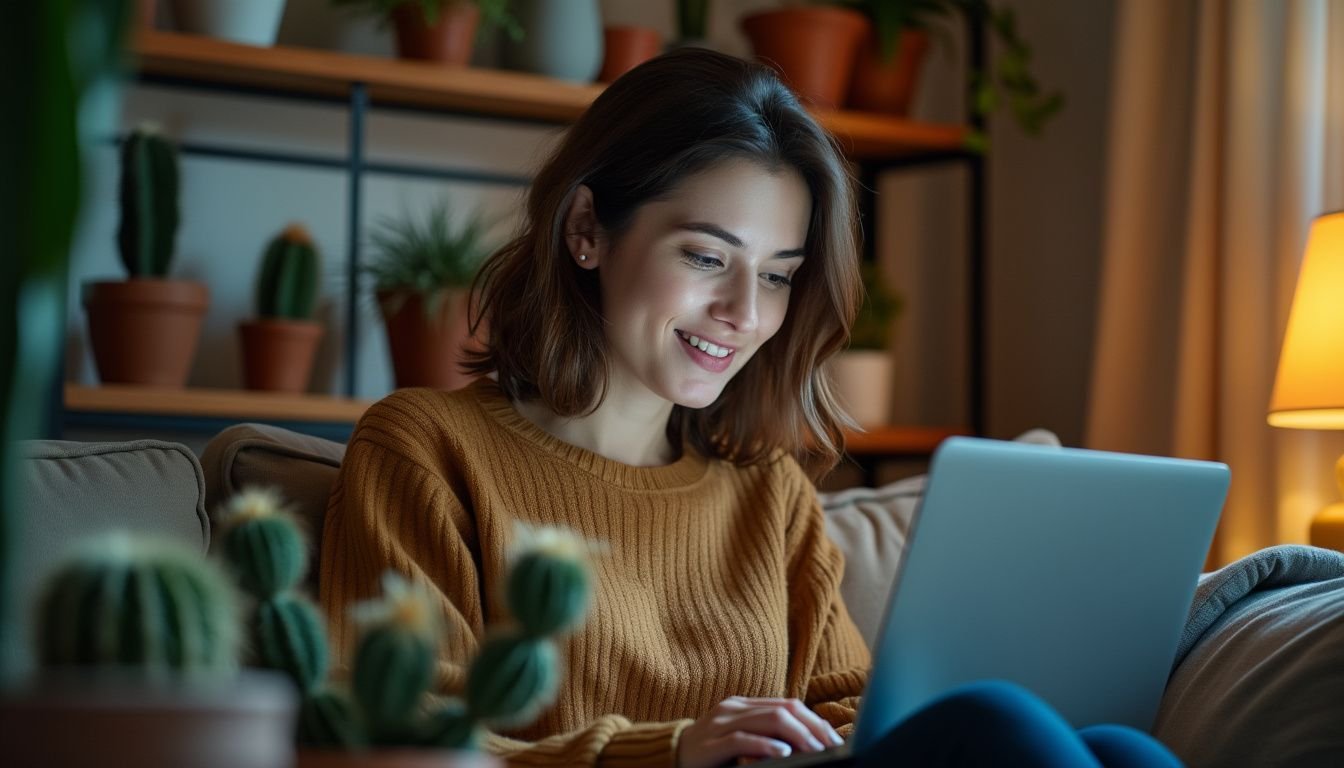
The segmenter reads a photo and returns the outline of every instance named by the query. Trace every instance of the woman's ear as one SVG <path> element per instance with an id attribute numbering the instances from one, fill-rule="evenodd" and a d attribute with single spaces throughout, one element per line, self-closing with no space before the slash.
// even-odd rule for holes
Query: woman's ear
<path id="1" fill-rule="evenodd" d="M 565 242 L 571 258 L 582 268 L 589 269 L 596 268 L 601 261 L 602 249 L 599 236 L 600 228 L 594 211 L 592 191 L 585 185 L 579 185 L 572 196 L 564 221 Z"/>

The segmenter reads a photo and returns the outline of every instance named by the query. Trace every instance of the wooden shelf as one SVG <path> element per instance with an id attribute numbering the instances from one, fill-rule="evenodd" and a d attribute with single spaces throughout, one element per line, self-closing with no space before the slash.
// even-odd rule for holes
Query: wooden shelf
<path id="1" fill-rule="evenodd" d="M 878 456 L 885 457 L 908 456 L 929 456 L 939 444 L 948 437 L 971 434 L 967 428 L 954 427 L 897 426 L 872 427 L 863 432 L 846 432 L 846 453 L 852 456 Z"/>
<path id="2" fill-rule="evenodd" d="M 85 386 L 68 383 L 64 386 L 65 410 L 81 412 L 155 415 L 202 418 L 221 418 L 242 421 L 264 421 L 354 423 L 373 402 L 332 396 L 307 394 L 285 394 L 223 389 L 169 389 L 124 385 Z"/>
<path id="3" fill-rule="evenodd" d="M 534 75 L 487 68 L 453 67 L 397 59 L 291 47 L 256 47 L 200 36 L 146 29 L 137 33 L 133 47 L 136 71 L 148 75 L 344 99 L 354 83 L 366 83 L 372 103 L 455 111 L 489 116 L 566 123 L 576 120 L 604 88 L 599 85 L 581 85 Z M 817 111 L 817 117 L 853 159 L 873 160 L 964 149 L 966 127 L 953 124 L 931 124 L 882 115 L 842 111 Z"/>

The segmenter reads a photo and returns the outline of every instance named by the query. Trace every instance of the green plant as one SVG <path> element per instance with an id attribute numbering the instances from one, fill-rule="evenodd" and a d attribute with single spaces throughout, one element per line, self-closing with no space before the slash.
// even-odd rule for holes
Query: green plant
<path id="1" fill-rule="evenodd" d="M 514 40 L 522 39 L 524 32 L 518 21 L 509 10 L 510 0 L 329 0 L 333 6 L 344 7 L 379 19 L 380 23 L 385 25 L 396 8 L 403 5 L 413 5 L 419 7 L 428 26 L 436 23 L 445 6 L 459 2 L 472 2 L 480 8 L 482 20 L 486 23 L 482 28 L 489 26 L 501 28 Z"/>
<path id="2" fill-rule="evenodd" d="M 174 253 L 176 234 L 179 222 L 178 196 L 179 182 L 177 149 L 152 126 L 144 125 L 132 131 L 122 143 L 120 194 L 121 215 L 118 236 L 121 259 L 130 277 L 163 277 L 167 275 Z"/>
<path id="3" fill-rule="evenodd" d="M 907 29 L 935 30 L 934 21 L 956 16 L 986 25 L 1002 46 L 990 70 L 969 72 L 969 95 L 973 114 L 986 118 L 1004 102 L 1023 130 L 1030 135 L 1038 135 L 1047 121 L 1064 106 L 1064 97 L 1059 91 L 1043 92 L 1030 70 L 1032 49 L 1019 35 L 1014 9 L 1006 7 L 996 8 L 987 0 L 826 0 L 832 3 L 851 7 L 867 15 L 874 24 L 884 60 L 889 61 L 895 56 L 901 32 Z M 983 134 L 973 134 L 967 140 L 972 148 L 982 151 L 988 146 Z"/>
<path id="4" fill-rule="evenodd" d="M 46 668 L 77 667 L 103 669 L 134 669 L 155 680 L 177 675 L 206 676 L 222 675 L 236 670 L 238 639 L 235 596 L 226 576 L 200 554 L 175 541 L 118 534 L 89 540 L 47 579 L 39 605 L 39 657 Z"/>
<path id="5" fill-rule="evenodd" d="M 319 255 L 308 232 L 300 224 L 292 224 L 269 243 L 264 255 L 256 286 L 256 301 L 258 314 L 262 317 L 302 320 L 312 317 L 316 305 L 320 265 Z"/>
<path id="6" fill-rule="evenodd" d="M 373 278 L 376 291 L 398 297 L 416 293 L 424 298 L 427 311 L 432 317 L 449 289 L 468 287 L 481 262 L 490 250 L 485 238 L 489 223 L 478 214 L 471 217 L 459 228 L 454 228 L 446 205 L 435 205 L 423 222 L 409 216 L 384 218 L 370 237 L 374 259 L 362 270 Z"/>
<path id="7" fill-rule="evenodd" d="M 903 303 L 899 296 L 887 288 L 875 263 L 865 261 L 860 267 L 865 290 L 863 301 L 851 329 L 849 349 L 884 350 L 888 348 L 892 323 L 902 310 Z"/>
<path id="8" fill-rule="evenodd" d="M 704 40 L 707 36 L 710 0 L 676 0 L 676 16 L 678 36 L 681 40 L 697 39 Z"/>

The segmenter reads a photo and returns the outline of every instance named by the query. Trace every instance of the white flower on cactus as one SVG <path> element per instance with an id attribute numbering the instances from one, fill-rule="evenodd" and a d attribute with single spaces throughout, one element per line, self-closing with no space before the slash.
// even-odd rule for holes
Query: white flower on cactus
<path id="1" fill-rule="evenodd" d="M 248 486 L 228 499 L 223 508 L 221 522 L 230 527 L 248 521 L 285 513 L 288 511 L 279 492 L 275 488 L 266 487 Z"/>
<path id="2" fill-rule="evenodd" d="M 597 555 L 606 551 L 605 544 L 585 539 L 570 529 L 556 526 L 533 526 L 521 521 L 515 521 L 514 537 L 510 545 L 510 559 L 515 560 L 531 554 L 543 554 L 557 558 L 586 564 L 591 556 Z"/>
<path id="3" fill-rule="evenodd" d="M 374 627 L 392 626 L 414 632 L 432 641 L 437 637 L 439 622 L 435 604 L 427 588 L 422 583 L 413 583 L 394 570 L 387 570 L 382 574 L 383 596 L 353 604 L 348 610 L 349 615 L 355 623 L 366 629 Z"/>

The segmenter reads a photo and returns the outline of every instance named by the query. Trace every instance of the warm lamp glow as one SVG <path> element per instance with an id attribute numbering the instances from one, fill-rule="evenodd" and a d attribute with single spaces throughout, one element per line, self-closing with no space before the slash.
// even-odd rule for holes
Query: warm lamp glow
<path id="1" fill-rule="evenodd" d="M 1344 429 L 1344 211 L 1319 216 L 1312 224 L 1296 288 L 1270 405 L 1268 420 L 1272 426 L 1311 429 Z"/>

